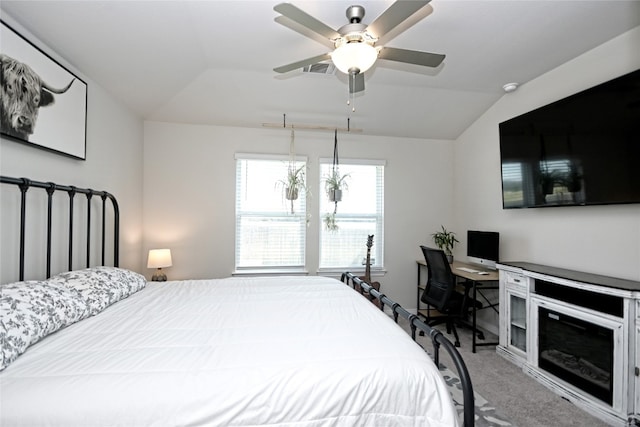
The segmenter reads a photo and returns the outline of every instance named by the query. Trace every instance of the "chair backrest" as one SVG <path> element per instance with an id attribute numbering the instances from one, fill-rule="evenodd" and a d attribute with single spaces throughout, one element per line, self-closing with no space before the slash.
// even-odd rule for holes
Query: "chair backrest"
<path id="1" fill-rule="evenodd" d="M 445 311 L 448 307 L 449 301 L 454 292 L 456 283 L 455 278 L 451 271 L 446 255 L 442 250 L 421 246 L 427 264 L 428 274 L 428 279 L 426 287 L 421 298 L 422 302 L 430 305 L 441 311 Z"/>

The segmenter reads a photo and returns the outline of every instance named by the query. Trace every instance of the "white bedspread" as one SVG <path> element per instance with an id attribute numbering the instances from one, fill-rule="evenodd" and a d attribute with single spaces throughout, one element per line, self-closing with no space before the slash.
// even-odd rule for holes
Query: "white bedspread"
<path id="1" fill-rule="evenodd" d="M 113 305 L 100 314 L 63 329 L 28 349 L 21 357 L 0 374 L 0 426 L 32 426 L 241 426 L 258 425 L 285 426 L 458 426 L 456 416 L 448 391 L 433 362 L 394 322 L 349 287 L 335 280 L 319 277 L 272 277 L 150 283 L 147 288 Z"/>

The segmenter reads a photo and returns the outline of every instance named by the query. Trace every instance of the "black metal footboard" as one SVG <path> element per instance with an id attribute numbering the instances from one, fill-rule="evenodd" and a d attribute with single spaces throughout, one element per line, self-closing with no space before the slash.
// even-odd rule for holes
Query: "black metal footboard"
<path id="1" fill-rule="evenodd" d="M 118 267 L 119 261 L 119 209 L 117 201 L 113 195 L 105 191 L 100 191 L 72 186 L 61 185 L 50 182 L 41 182 L 23 178 L 16 178 L 4 176 L 0 176 L 0 183 L 17 185 L 21 194 L 20 204 L 19 257 L 19 280 L 24 281 L 25 257 L 25 247 L 27 204 L 26 193 L 31 188 L 45 189 L 47 196 L 46 241 L 46 277 L 51 277 L 52 239 L 53 196 L 56 191 L 67 192 L 69 204 L 68 243 L 68 270 L 73 270 L 73 261 L 74 239 L 74 230 L 78 230 L 78 226 L 74 227 L 74 219 L 76 208 L 74 211 L 74 198 L 76 194 L 84 194 L 87 199 L 87 211 L 83 218 L 84 223 L 81 225 L 86 225 L 85 251 L 86 257 L 86 267 L 90 267 L 91 253 L 91 233 L 92 227 L 91 218 L 92 206 L 90 202 L 92 197 L 96 196 L 102 198 L 101 259 L 101 265 L 105 265 L 106 249 L 106 223 L 107 211 L 106 200 L 110 199 L 113 210 L 113 266 Z"/>
<path id="2" fill-rule="evenodd" d="M 401 316 L 409 321 L 412 338 L 416 340 L 416 330 L 418 329 L 430 337 L 434 348 L 434 362 L 439 367 L 439 350 L 441 345 L 447 351 L 454 363 L 460 379 L 463 393 L 464 426 L 469 427 L 474 426 L 475 421 L 474 398 L 473 388 L 468 370 L 460 354 L 454 345 L 439 331 L 429 326 L 425 323 L 415 314 L 409 312 L 392 300 L 355 275 L 349 272 L 344 272 L 341 277 L 341 281 L 362 292 L 368 292 L 371 296 L 376 298 L 380 303 L 380 309 L 384 311 L 385 305 L 389 306 L 393 312 L 394 319 L 397 324 L 398 316 Z"/>

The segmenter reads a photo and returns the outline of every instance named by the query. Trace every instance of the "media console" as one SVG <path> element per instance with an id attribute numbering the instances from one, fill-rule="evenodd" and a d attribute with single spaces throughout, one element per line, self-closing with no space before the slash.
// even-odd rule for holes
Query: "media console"
<path id="1" fill-rule="evenodd" d="M 609 424 L 623 426 L 640 425 L 640 282 L 586 273 L 524 262 L 503 262 L 498 264 L 500 292 L 500 335 L 497 353 L 521 367 L 523 371 L 553 391 Z"/>

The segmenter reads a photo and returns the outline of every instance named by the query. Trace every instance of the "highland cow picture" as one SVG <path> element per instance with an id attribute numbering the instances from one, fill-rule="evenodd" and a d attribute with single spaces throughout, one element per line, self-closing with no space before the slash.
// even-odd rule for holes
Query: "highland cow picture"
<path id="1" fill-rule="evenodd" d="M 2 21 L 1 30 L 0 61 L 1 65 L 0 82 L 0 130 L 2 137 L 79 159 L 86 159 L 87 84 L 40 49 L 31 43 Z"/>

